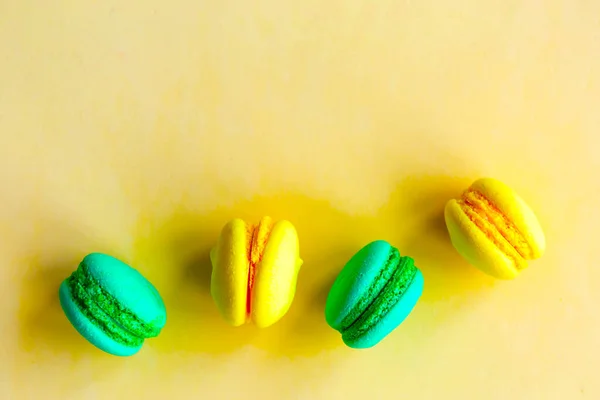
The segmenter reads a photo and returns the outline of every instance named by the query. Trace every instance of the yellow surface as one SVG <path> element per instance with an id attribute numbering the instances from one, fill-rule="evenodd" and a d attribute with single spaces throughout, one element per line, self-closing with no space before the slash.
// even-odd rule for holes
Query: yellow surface
<path id="1" fill-rule="evenodd" d="M 600 398 L 600 274 L 598 250 L 599 206 L 600 2 L 579 0 L 327 1 L 318 0 L 198 1 L 12 1 L 0 1 L 0 181 L 3 185 L 0 212 L 0 340 L 0 399 L 193 399 L 555 399 Z M 264 215 L 291 220 L 299 231 L 302 265 L 295 302 L 284 319 L 269 329 L 232 328 L 221 318 L 209 295 L 209 251 L 224 224 L 235 216 L 253 221 Z M 135 265 L 161 290 L 168 308 L 168 323 L 160 337 L 147 342 L 140 354 L 126 360 L 102 354 L 77 335 L 59 309 L 57 291 L 60 283 L 88 251 L 105 251 Z M 425 277 L 425 293 L 413 313 L 385 342 L 365 352 L 345 349 L 338 333 L 328 328 L 322 313 L 327 291 L 340 267 L 361 245 L 381 237 L 415 258 Z M 480 176 L 493 176 L 512 186 L 537 213 L 547 237 L 547 251 L 513 282 L 495 281 L 466 264 L 451 246 L 442 216 L 444 204 Z"/>

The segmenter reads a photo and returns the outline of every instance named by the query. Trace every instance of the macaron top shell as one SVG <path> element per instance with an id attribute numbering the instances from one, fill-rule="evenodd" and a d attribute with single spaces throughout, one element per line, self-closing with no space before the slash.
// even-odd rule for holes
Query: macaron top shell
<path id="1" fill-rule="evenodd" d="M 211 283 L 211 294 L 225 320 L 233 326 L 239 326 L 251 321 L 259 327 L 267 327 L 278 321 L 288 310 L 294 298 L 297 278 L 302 262 L 299 255 L 299 243 L 297 233 L 293 225 L 285 220 L 274 222 L 269 217 L 265 217 L 256 225 L 249 224 L 240 219 L 234 219 L 224 226 L 216 246 L 211 251 L 210 256 L 213 267 Z"/>
<path id="2" fill-rule="evenodd" d="M 387 280 L 382 276 L 385 272 L 386 265 L 392 246 L 384 240 L 378 240 L 370 243 L 358 251 L 346 264 L 336 279 L 329 293 L 326 303 L 326 321 L 333 329 L 341 330 L 345 320 L 352 318 L 351 314 L 353 310 L 360 315 L 368 306 L 372 298 L 381 291 Z"/>
<path id="3" fill-rule="evenodd" d="M 546 248 L 545 236 L 538 220 L 531 208 L 527 204 L 514 190 L 499 180 L 491 178 L 483 178 L 474 182 L 470 187 L 470 191 L 476 193 L 480 193 L 493 213 L 495 207 L 499 213 L 493 215 L 499 214 L 504 216 L 506 228 L 516 230 L 515 234 L 519 236 L 517 240 L 527 254 L 527 259 L 536 259 L 542 256 Z M 502 221 L 498 221 L 497 224 L 502 224 Z"/>
<path id="4" fill-rule="evenodd" d="M 250 264 L 248 258 L 248 249 L 251 236 L 248 231 L 248 227 L 242 219 L 234 219 L 223 227 L 217 246 L 211 250 L 210 256 L 213 266 L 211 282 L 211 294 L 225 320 L 233 326 L 240 326 L 246 322 L 247 312 L 247 301 L 248 279 Z"/>
<path id="5" fill-rule="evenodd" d="M 259 327 L 266 327 L 272 325 L 287 313 L 295 295 L 297 279 L 302 262 L 299 256 L 299 243 L 296 231 L 290 222 L 284 220 L 274 224 L 268 241 L 265 245 L 262 261 L 256 265 L 250 308 L 250 319 Z"/>

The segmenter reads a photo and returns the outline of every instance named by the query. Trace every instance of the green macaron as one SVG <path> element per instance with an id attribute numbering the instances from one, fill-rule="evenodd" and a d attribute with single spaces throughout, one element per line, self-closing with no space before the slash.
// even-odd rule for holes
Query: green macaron
<path id="1" fill-rule="evenodd" d="M 86 256 L 73 273 L 62 282 L 59 291 L 60 303 L 67 318 L 79 333 L 92 344 L 103 351 L 118 356 L 129 356 L 139 352 L 145 339 L 158 336 L 166 322 L 166 311 L 164 303 L 159 293 L 153 285 L 136 270 L 116 258 L 100 253 L 93 253 Z"/>
<path id="2" fill-rule="evenodd" d="M 423 275 L 415 265 L 412 258 L 400 255 L 398 249 L 381 239 L 370 243 L 357 252 L 346 264 L 331 287 L 326 303 L 325 314 L 327 323 L 333 328 L 341 333 L 343 341 L 347 346 L 358 349 L 373 347 L 399 326 L 414 308 L 423 291 L 424 283 Z"/>

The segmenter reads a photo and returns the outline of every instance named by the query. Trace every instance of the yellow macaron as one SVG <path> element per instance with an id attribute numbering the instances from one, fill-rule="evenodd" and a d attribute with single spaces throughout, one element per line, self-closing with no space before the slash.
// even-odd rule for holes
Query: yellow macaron
<path id="1" fill-rule="evenodd" d="M 287 312 L 294 298 L 298 274 L 302 263 L 299 254 L 299 241 L 295 227 L 289 222 L 284 220 L 275 222 L 269 217 L 265 217 L 257 224 L 250 224 L 240 219 L 234 219 L 224 226 L 217 244 L 211 251 L 210 256 L 212 265 L 211 294 L 220 312 L 226 321 L 234 326 L 239 326 L 251 321 L 258 327 L 268 327 L 281 319 Z"/>
<path id="2" fill-rule="evenodd" d="M 509 187 L 496 179 L 484 178 L 476 181 L 457 199 L 450 200 L 445 206 L 445 219 L 453 247 L 471 264 L 488 274 L 500 279 L 513 279 L 528 266 L 528 261 L 541 257 L 545 250 L 545 236 L 536 216 L 522 198 Z"/>

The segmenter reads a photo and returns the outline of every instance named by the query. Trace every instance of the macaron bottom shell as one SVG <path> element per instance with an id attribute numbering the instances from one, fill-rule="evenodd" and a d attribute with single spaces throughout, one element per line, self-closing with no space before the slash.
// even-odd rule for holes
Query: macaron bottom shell
<path id="1" fill-rule="evenodd" d="M 130 356 L 136 354 L 142 347 L 142 345 L 134 346 L 128 346 L 118 342 L 111 338 L 87 318 L 81 311 L 77 305 L 73 300 L 73 294 L 65 280 L 61 285 L 59 291 L 59 296 L 60 302 L 66 316 L 73 326 L 85 339 L 98 348 L 110 354 L 118 356 Z"/>
<path id="2" fill-rule="evenodd" d="M 374 316 L 380 319 L 361 335 L 357 337 L 351 336 L 352 327 L 342 333 L 342 339 L 347 346 L 356 349 L 363 349 L 370 348 L 378 344 L 405 320 L 415 307 L 423 291 L 424 285 L 424 279 L 422 274 L 418 268 L 412 281 L 399 299 L 389 298 L 387 302 L 395 302 L 384 315 Z"/>

